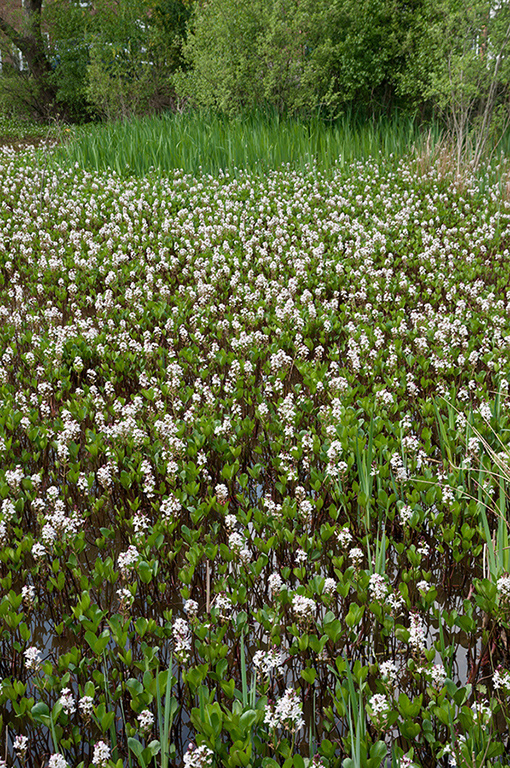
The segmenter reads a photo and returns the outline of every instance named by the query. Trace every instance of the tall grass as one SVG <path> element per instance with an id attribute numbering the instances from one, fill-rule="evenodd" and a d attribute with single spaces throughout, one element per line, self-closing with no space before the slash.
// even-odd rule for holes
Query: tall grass
<path id="1" fill-rule="evenodd" d="M 302 170 L 311 163 L 324 170 L 382 154 L 398 160 L 414 147 L 418 149 L 427 140 L 424 132 L 413 119 L 399 117 L 364 121 L 347 116 L 331 124 L 316 117 L 307 121 L 282 117 L 276 113 L 252 113 L 230 120 L 214 114 L 199 112 L 191 112 L 76 128 L 72 137 L 57 153 L 57 159 L 67 164 L 77 164 L 86 169 L 101 171 L 111 169 L 122 175 L 144 175 L 151 170 L 166 172 L 178 168 L 194 175 L 204 173 L 217 174 L 220 170 L 234 172 L 238 169 L 263 172 L 288 164 L 294 169 Z M 434 134 L 439 140 L 439 129 Z"/>

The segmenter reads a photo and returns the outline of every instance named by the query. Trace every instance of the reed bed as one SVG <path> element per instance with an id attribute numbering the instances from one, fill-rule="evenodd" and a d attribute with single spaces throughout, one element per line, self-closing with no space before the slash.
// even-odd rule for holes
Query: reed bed
<path id="1" fill-rule="evenodd" d="M 123 176 L 141 176 L 153 169 L 161 173 L 180 169 L 189 174 L 216 174 L 220 171 L 234 172 L 240 169 L 251 172 L 263 172 L 285 166 L 301 171 L 312 165 L 324 169 L 343 167 L 355 160 L 363 160 L 381 155 L 399 160 L 413 148 L 421 151 L 432 134 L 434 143 L 441 138 L 440 128 L 435 128 L 427 135 L 413 119 L 393 119 L 363 120 L 349 116 L 330 122 L 315 117 L 307 121 L 282 117 L 276 113 L 255 112 L 230 120 L 211 113 L 191 112 L 76 128 L 70 141 L 65 143 L 57 155 L 58 161 L 96 171 L 113 170 Z"/>

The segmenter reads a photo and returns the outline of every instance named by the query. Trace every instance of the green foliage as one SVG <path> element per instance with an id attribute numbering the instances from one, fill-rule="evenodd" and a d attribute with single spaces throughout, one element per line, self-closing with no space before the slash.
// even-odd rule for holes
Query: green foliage
<path id="1" fill-rule="evenodd" d="M 0 73 L 0 111 L 7 115 L 11 116 L 15 121 L 33 124 L 39 121 L 40 116 L 34 106 L 37 101 L 37 95 L 38 91 L 36 85 L 26 72 L 20 72 L 11 66 L 4 64 L 2 73 Z M 45 117 L 47 120 L 47 113 Z"/>
<path id="2" fill-rule="evenodd" d="M 194 105 L 237 118 L 252 110 L 269 107 L 281 114 L 334 118 L 355 111 L 370 118 L 397 110 L 400 115 L 420 115 L 421 120 L 439 119 L 449 129 L 457 170 L 468 159 L 475 167 L 501 140 L 509 120 L 508 89 L 510 70 L 510 6 L 489 0 L 342 0 L 150 0 L 115 3 L 98 0 L 92 12 L 72 0 L 57 0 L 44 6 L 42 20 L 49 33 L 48 44 L 43 41 L 36 14 L 27 14 L 20 30 L 31 30 L 42 49 L 37 59 L 45 65 L 39 74 L 34 59 L 30 76 L 13 70 L 2 81 L 5 102 L 19 113 L 39 111 L 48 117 L 48 107 L 68 120 L 80 121 L 99 116 L 111 121 Z"/>
<path id="3" fill-rule="evenodd" d="M 416 49 L 420 42 L 420 0 L 410 3 L 391 0 L 338 0 L 333 3 L 309 1 L 311 18 L 305 81 L 315 96 L 315 103 L 322 108 L 337 110 L 348 104 L 368 107 L 372 112 L 396 106 L 411 110 L 416 106 L 420 80 L 408 77 Z"/>
<path id="4" fill-rule="evenodd" d="M 373 111 L 390 106 L 398 96 L 402 104 L 412 105 L 411 99 L 416 100 L 419 89 L 406 74 L 420 35 L 419 14 L 420 2 L 412 4 L 385 0 L 338 0 L 334 1 L 258 0 L 254 3 L 243 0 L 213 0 L 196 6 L 189 37 L 185 47 L 185 55 L 190 67 L 189 72 L 176 79 L 179 92 L 194 103 L 230 113 L 267 103 L 279 110 L 309 112 L 318 109 L 332 115 L 348 104 L 369 105 Z"/>
<path id="5" fill-rule="evenodd" d="M 44 76 L 33 72 L 19 72 L 5 65 L 10 78 L 2 78 L 4 89 L 10 96 L 10 104 L 19 112 L 23 106 L 30 111 L 37 109 L 37 94 L 43 85 L 53 106 L 52 117 L 59 110 L 67 120 L 78 122 L 99 115 L 110 119 L 157 111 L 173 103 L 173 89 L 168 76 L 182 63 L 181 48 L 191 10 L 184 0 L 167 0 L 139 3 L 129 0 L 114 4 L 100 0 L 92 7 L 83 7 L 75 0 L 56 0 L 44 5 L 40 23 L 38 15 L 31 14 L 41 46 L 39 58 L 45 65 Z M 19 31 L 23 30 L 28 22 L 21 17 L 18 24 Z M 42 36 L 41 29 L 48 30 L 48 36 Z"/>
<path id="6" fill-rule="evenodd" d="M 260 71 L 260 48 L 265 22 L 266 0 L 214 0 L 208 3 L 196 5 L 191 25 L 191 32 L 184 47 L 184 56 L 189 65 L 189 72 L 176 76 L 175 81 L 179 95 L 203 107 L 213 107 L 230 114 L 244 108 L 250 108 L 262 104 L 264 94 Z"/>
<path id="7" fill-rule="evenodd" d="M 57 102 L 65 105 L 69 115 L 74 121 L 82 121 L 91 116 L 91 106 L 86 95 L 87 79 L 87 69 L 89 62 L 89 48 L 88 39 L 95 21 L 88 7 L 81 7 L 78 3 L 67 0 L 56 0 L 44 6 L 43 25 L 51 30 L 47 54 L 53 69 L 50 81 L 55 88 Z"/>
<path id="8" fill-rule="evenodd" d="M 58 130 L 53 127 L 42 124 L 33 120 L 22 119 L 18 116 L 13 115 L 6 105 L 0 102 L 0 141 L 6 142 L 15 142 L 21 140 L 41 139 L 46 138 L 52 138 L 56 132 L 58 136 Z"/>
<path id="9" fill-rule="evenodd" d="M 99 5 L 94 26 L 89 38 L 90 48 L 90 63 L 87 69 L 86 93 L 90 101 L 101 115 L 110 120 L 153 112 L 171 104 L 171 89 L 168 78 L 170 70 L 175 64 L 175 51 L 170 57 L 170 62 L 166 61 L 166 51 L 162 30 L 150 21 L 149 6 L 128 0 L 116 7 L 106 2 Z"/>

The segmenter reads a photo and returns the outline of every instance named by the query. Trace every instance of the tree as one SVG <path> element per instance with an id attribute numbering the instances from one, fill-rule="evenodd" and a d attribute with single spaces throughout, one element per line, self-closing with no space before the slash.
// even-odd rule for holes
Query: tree
<path id="1" fill-rule="evenodd" d="M 315 109 L 333 115 L 349 106 L 363 106 L 375 111 L 392 106 L 395 101 L 414 107 L 421 90 L 408 75 L 421 29 L 419 21 L 424 0 L 252 0 L 209 0 L 196 6 L 185 51 L 190 70 L 178 78 L 178 89 L 193 102 L 233 113 L 240 108 L 268 104 L 282 111 L 309 113 Z"/>
<path id="2" fill-rule="evenodd" d="M 44 39 L 41 27 L 41 12 L 43 0 L 24 0 L 23 19 L 19 29 L 15 28 L 7 19 L 5 14 L 0 14 L 0 32 L 15 46 L 20 50 L 26 62 L 35 85 L 35 99 L 32 106 L 45 118 L 55 114 L 57 88 L 51 83 L 52 67 L 48 58 Z"/>
<path id="3" fill-rule="evenodd" d="M 429 43 L 424 55 L 429 59 L 429 84 L 424 95 L 434 100 L 441 115 L 445 118 L 455 147 L 457 169 L 468 159 L 476 171 L 490 146 L 495 147 L 510 121 L 510 5 L 500 0 L 444 0 L 428 0 Z"/>
<path id="4" fill-rule="evenodd" d="M 226 113 L 234 113 L 240 109 L 260 105 L 263 101 L 263 77 L 260 57 L 261 39 L 267 14 L 268 0 L 209 0 L 209 2 L 196 5 L 190 26 L 190 32 L 184 48 L 184 56 L 187 67 L 176 79 L 178 93 L 192 103 L 203 107 L 214 108 Z"/>
<path id="5" fill-rule="evenodd" d="M 96 0 L 93 22 L 88 36 L 90 61 L 87 71 L 87 81 L 86 92 L 90 101 L 101 115 L 110 120 L 145 114 L 171 107 L 174 99 L 174 90 L 171 77 L 176 68 L 182 64 L 181 47 L 191 9 L 181 0 L 144 0 L 123 0 L 117 3 L 110 0 Z"/>

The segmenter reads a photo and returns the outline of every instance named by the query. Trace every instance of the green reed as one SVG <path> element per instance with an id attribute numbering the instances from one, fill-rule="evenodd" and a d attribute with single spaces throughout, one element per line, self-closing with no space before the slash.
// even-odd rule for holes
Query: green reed
<path id="1" fill-rule="evenodd" d="M 111 169 L 122 175 L 144 175 L 151 170 L 166 172 L 178 168 L 195 175 L 202 173 L 235 172 L 239 169 L 264 172 L 286 165 L 302 171 L 309 165 L 316 165 L 321 169 L 333 168 L 380 154 L 397 159 L 425 144 L 425 133 L 412 118 L 394 118 L 364 121 L 349 115 L 332 123 L 317 117 L 306 120 L 282 117 L 276 113 L 254 112 L 232 119 L 205 112 L 190 112 L 76 128 L 69 140 L 59 148 L 56 157 L 60 162 L 100 171 Z"/>

